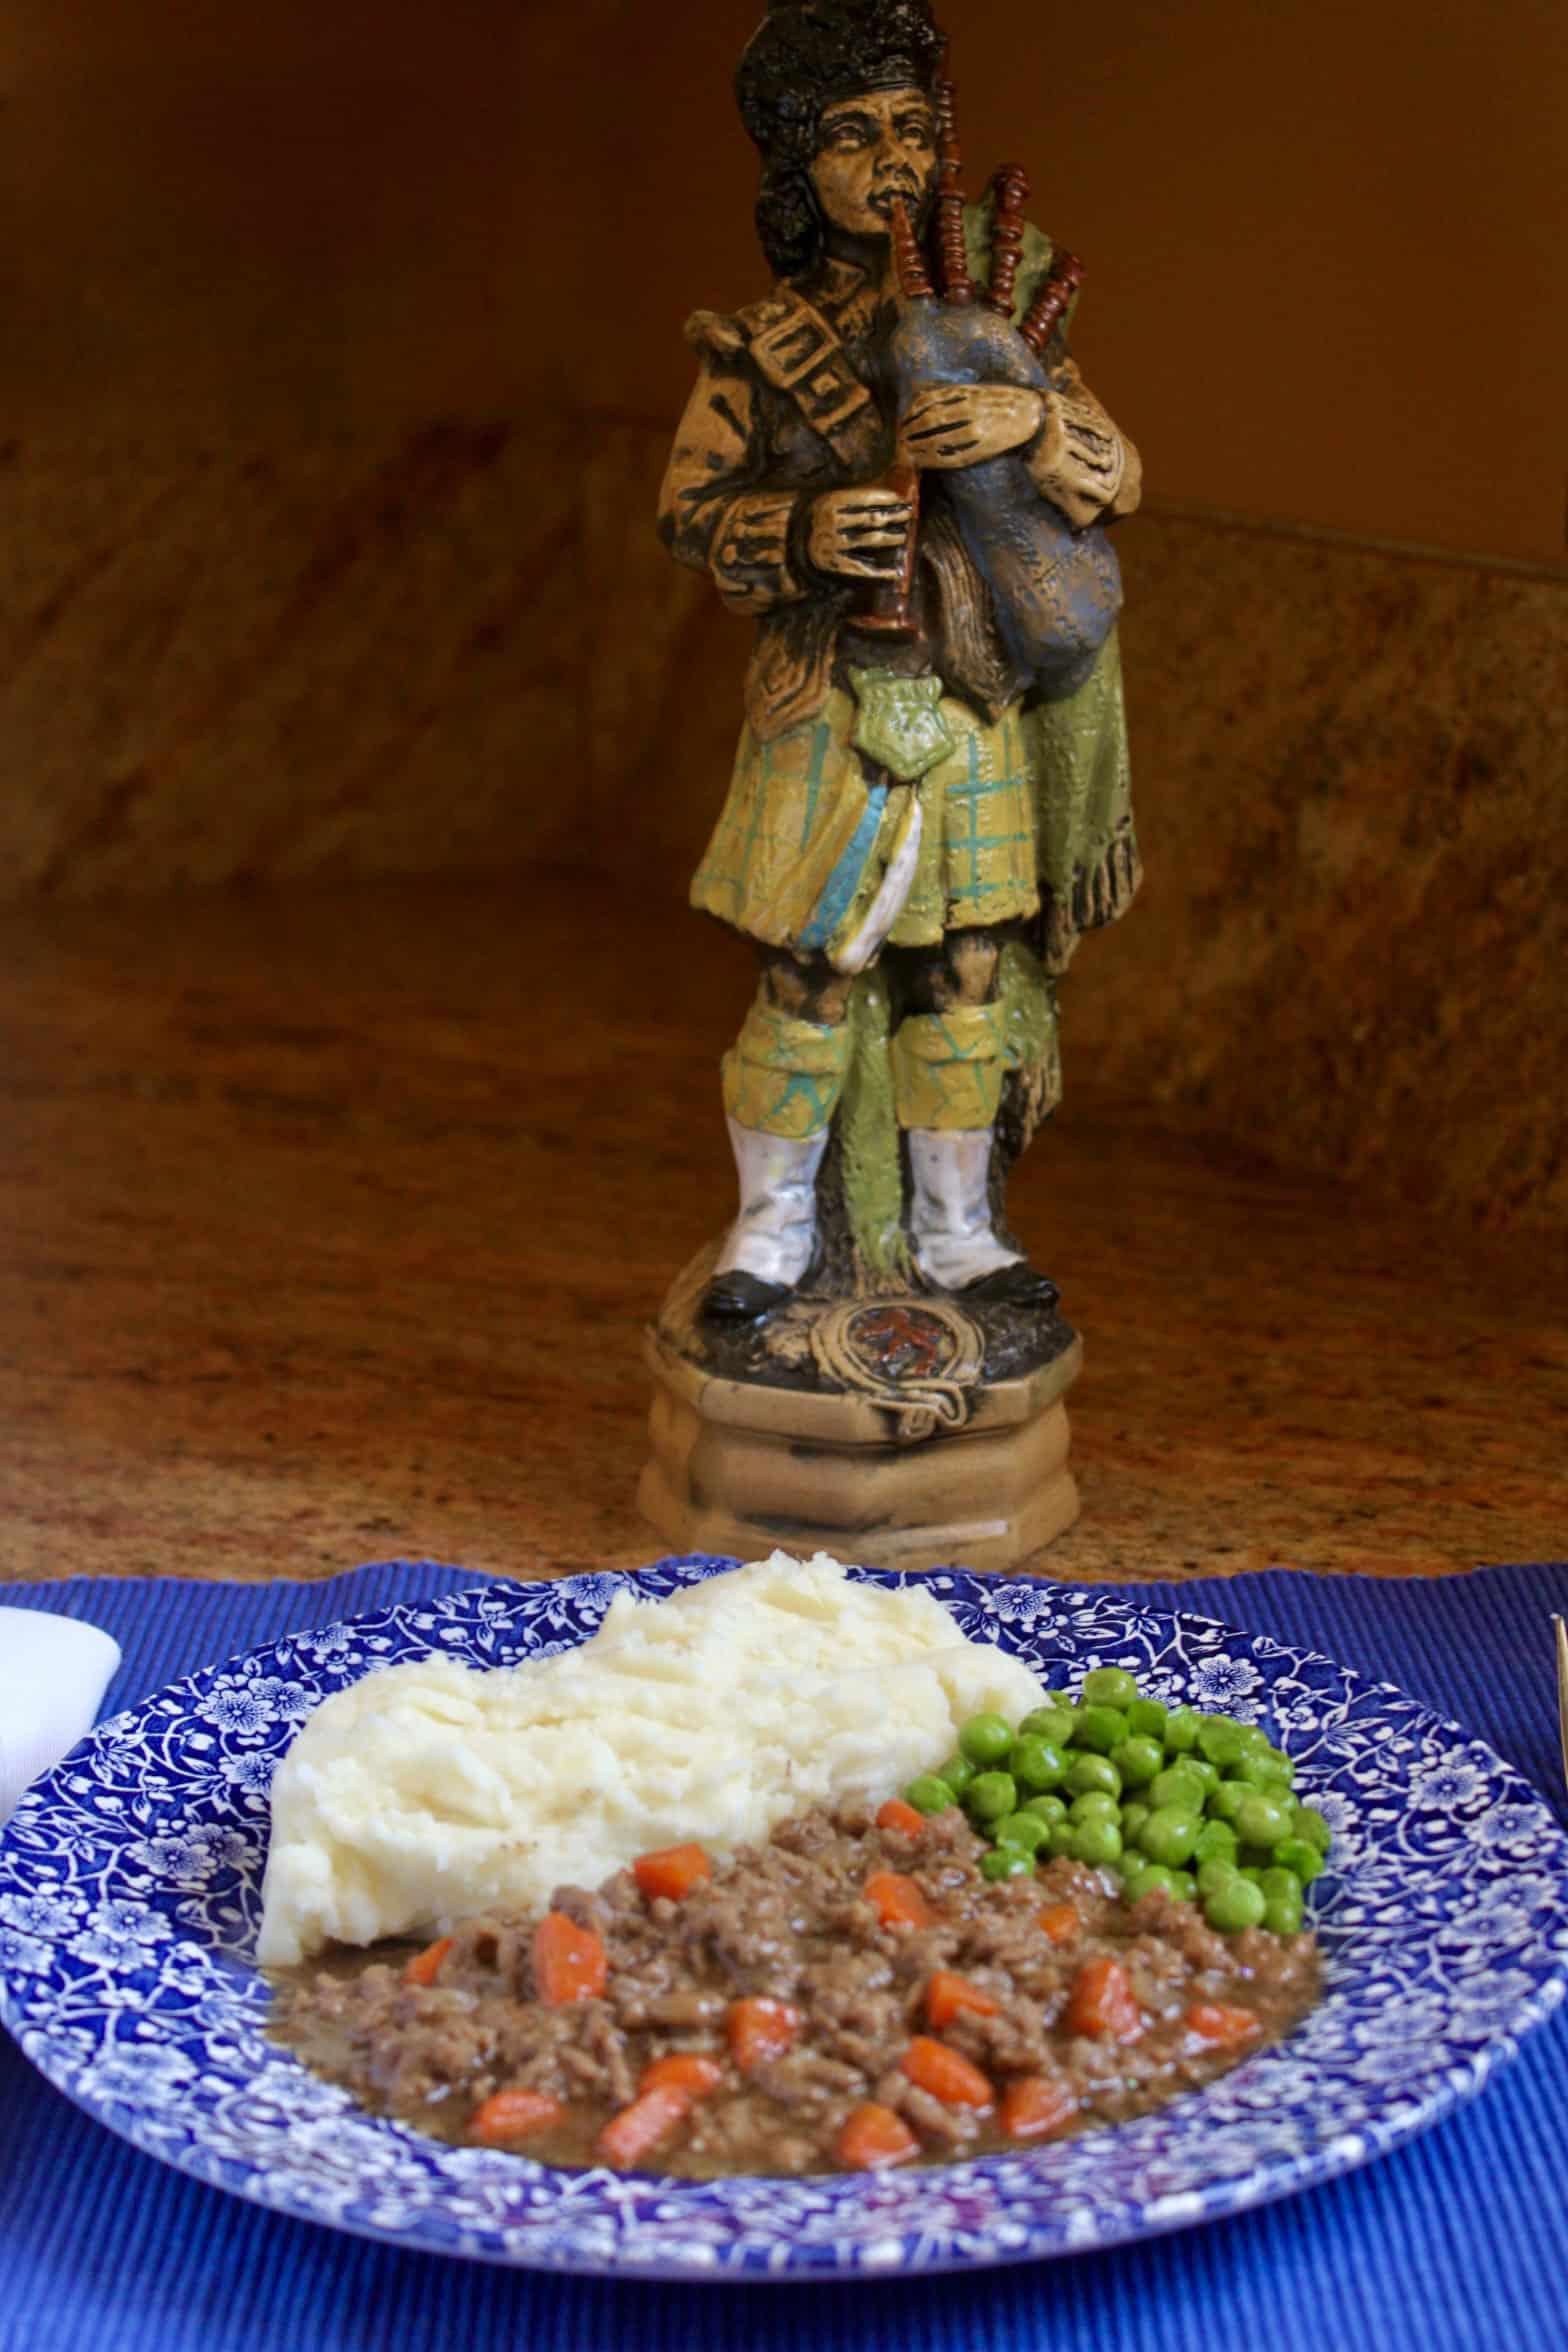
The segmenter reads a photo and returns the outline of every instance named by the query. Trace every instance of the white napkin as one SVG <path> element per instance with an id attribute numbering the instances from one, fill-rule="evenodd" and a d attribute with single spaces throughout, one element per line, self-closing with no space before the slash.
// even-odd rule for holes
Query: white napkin
<path id="1" fill-rule="evenodd" d="M 10 1815 L 28 1784 L 59 1761 L 91 1727 L 121 1655 L 118 1644 L 99 1628 L 60 1617 L 26 1610 L 0 1609 L 0 1822 Z"/>

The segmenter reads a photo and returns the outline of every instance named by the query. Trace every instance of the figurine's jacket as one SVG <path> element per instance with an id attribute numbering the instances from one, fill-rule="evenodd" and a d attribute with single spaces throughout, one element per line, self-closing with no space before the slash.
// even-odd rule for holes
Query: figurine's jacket
<path id="1" fill-rule="evenodd" d="M 710 574 L 726 606 L 759 624 L 746 682 L 744 759 L 755 759 L 844 702 L 850 664 L 876 658 L 854 628 L 868 584 L 816 571 L 809 557 L 813 502 L 825 491 L 880 481 L 895 457 L 895 396 L 888 353 L 894 316 L 853 266 L 829 260 L 819 271 L 732 315 L 698 311 L 686 331 L 700 358 L 700 375 L 678 432 L 660 498 L 660 534 L 679 561 Z M 1089 687 L 1065 705 L 1037 705 L 1005 652 L 986 588 L 964 548 L 937 474 L 926 473 L 915 596 L 931 664 L 981 732 L 1026 722 L 1039 818 L 1040 901 L 1030 856 L 1029 908 L 1043 900 L 1046 957 L 1060 969 L 1080 931 L 1120 915 L 1140 879 L 1132 830 L 1119 664 L 1114 636 Z M 1051 432 L 1025 453 L 1036 486 L 1076 527 L 1132 512 L 1141 494 L 1140 463 L 1058 345 L 1050 372 L 1072 440 Z M 791 938 L 793 926 L 769 924 L 761 910 L 711 906 L 759 937 Z M 1036 284 L 1051 248 L 1031 230 Z M 1020 281 L 1020 312 L 1032 288 Z"/>

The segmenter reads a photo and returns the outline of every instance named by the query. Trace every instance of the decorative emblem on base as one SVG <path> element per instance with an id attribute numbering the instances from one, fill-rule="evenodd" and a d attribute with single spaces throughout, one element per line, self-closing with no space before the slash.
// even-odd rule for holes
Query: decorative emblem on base
<path id="1" fill-rule="evenodd" d="M 953 1304 L 934 1301 L 850 1303 L 818 1316 L 809 1329 L 813 1357 L 827 1381 L 850 1393 L 862 1394 L 891 1410 L 898 1439 L 907 1444 L 921 1443 L 942 1429 L 957 1430 L 968 1424 L 985 1352 L 985 1334 Z"/>

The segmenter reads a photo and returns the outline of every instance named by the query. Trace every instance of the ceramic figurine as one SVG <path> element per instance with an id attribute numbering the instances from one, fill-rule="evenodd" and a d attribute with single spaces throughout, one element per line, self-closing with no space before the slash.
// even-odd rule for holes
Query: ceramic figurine
<path id="1" fill-rule="evenodd" d="M 1082 268 L 1027 221 L 1024 172 L 1010 165 L 969 205 L 943 37 L 923 0 L 777 0 L 740 61 L 736 94 L 763 168 L 756 217 L 774 291 L 731 316 L 699 310 L 686 329 L 701 369 L 662 487 L 660 528 L 670 549 L 756 627 L 735 773 L 692 889 L 693 904 L 755 943 L 761 983 L 723 1070 L 723 1100 L 738 1176 L 738 1212 L 723 1238 L 676 1284 L 652 1342 L 658 1396 L 643 1505 L 671 1537 L 744 1550 L 815 1537 L 881 1560 L 960 1556 L 1000 1566 L 1037 1548 L 1076 1514 L 1061 1400 L 1080 1359 L 1055 1288 L 1005 1223 L 1005 1175 L 1058 1100 L 1057 987 L 1082 932 L 1121 915 L 1139 884 L 1116 629 L 1121 582 L 1105 528 L 1139 503 L 1140 460 L 1079 376 L 1066 339 Z"/>

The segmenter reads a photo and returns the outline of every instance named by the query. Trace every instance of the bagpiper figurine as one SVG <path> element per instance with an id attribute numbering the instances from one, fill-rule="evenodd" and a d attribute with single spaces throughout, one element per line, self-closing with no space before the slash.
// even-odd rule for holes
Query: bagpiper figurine
<path id="1" fill-rule="evenodd" d="M 1066 343 L 1081 267 L 1026 221 L 1023 171 L 1004 166 L 981 205 L 967 205 L 946 46 L 924 0 L 775 0 L 737 70 L 738 105 L 763 162 L 756 221 L 776 286 L 735 315 L 698 311 L 687 327 L 701 367 L 661 491 L 660 530 L 676 558 L 710 575 L 727 607 L 757 623 L 730 793 L 691 888 L 693 904 L 755 942 L 761 984 L 723 1070 L 723 1099 L 740 1185 L 735 1222 L 676 1284 L 650 1343 L 657 1396 L 643 1506 L 672 1539 L 740 1552 L 817 1540 L 895 1565 L 945 1558 L 1003 1566 L 1045 1543 L 1077 1514 L 1061 1402 L 1082 1354 L 1048 1278 L 1005 1224 L 1005 1175 L 1060 1097 L 1056 989 L 1083 931 L 1121 915 L 1139 884 L 1116 632 L 1121 583 L 1104 527 L 1138 505 L 1139 457 L 1081 380 Z"/>

